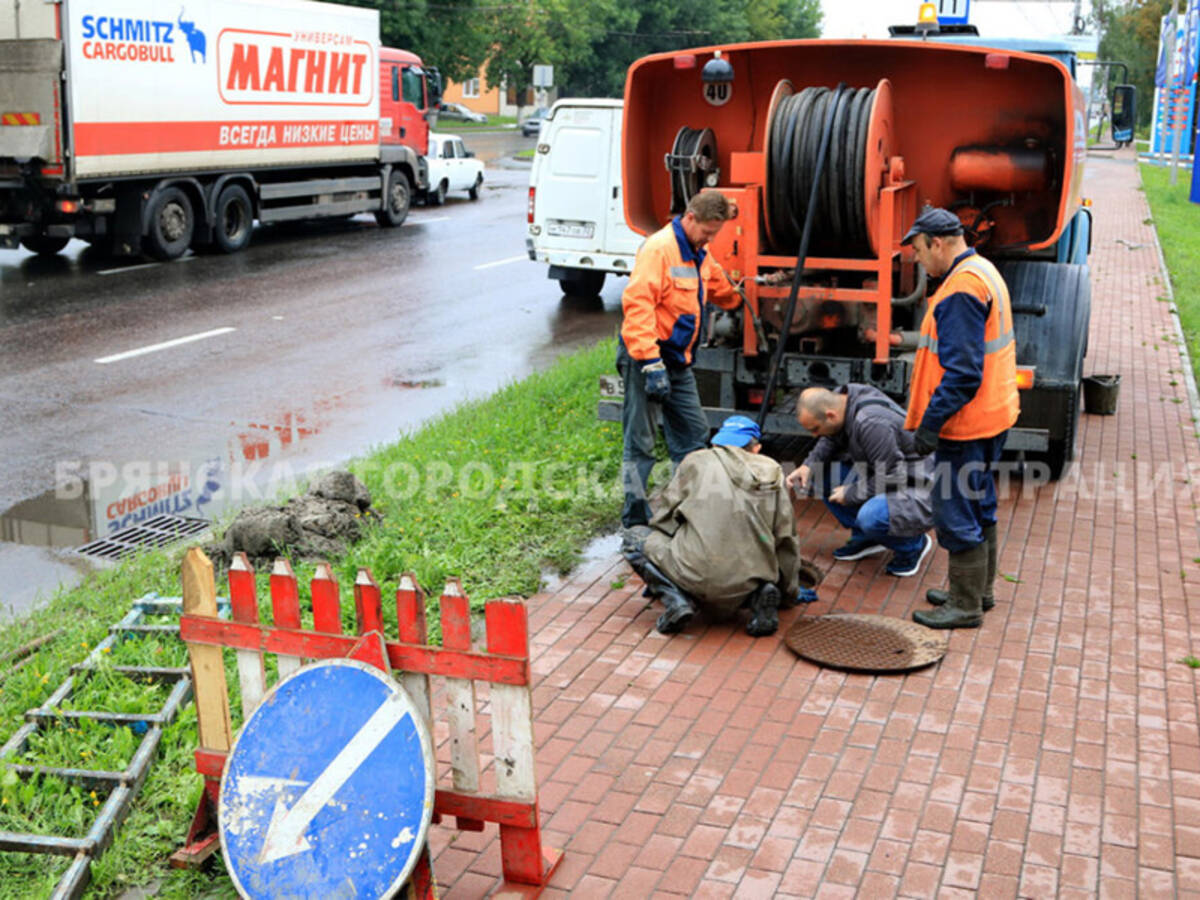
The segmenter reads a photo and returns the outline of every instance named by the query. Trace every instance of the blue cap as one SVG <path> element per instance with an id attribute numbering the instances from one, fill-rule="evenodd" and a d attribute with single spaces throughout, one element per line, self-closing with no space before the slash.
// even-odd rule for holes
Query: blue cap
<path id="1" fill-rule="evenodd" d="M 917 234 L 925 234 L 931 236 L 959 235 L 963 233 L 963 226 L 957 215 L 945 209 L 926 206 L 916 218 L 901 242 L 903 246 L 909 244 Z"/>
<path id="2" fill-rule="evenodd" d="M 737 415 L 727 418 L 711 441 L 712 446 L 727 446 L 744 447 L 751 443 L 759 440 L 761 436 L 761 431 L 758 425 L 752 420 L 744 416 Z"/>

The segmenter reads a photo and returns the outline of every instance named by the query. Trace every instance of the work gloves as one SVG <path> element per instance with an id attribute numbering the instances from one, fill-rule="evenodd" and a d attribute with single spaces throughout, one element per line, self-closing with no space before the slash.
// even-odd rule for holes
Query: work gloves
<path id="1" fill-rule="evenodd" d="M 913 437 L 913 445 L 914 449 L 918 455 L 925 456 L 933 452 L 937 447 L 938 441 L 938 437 L 937 433 L 922 426 L 917 428 Z"/>
<path id="2" fill-rule="evenodd" d="M 906 455 L 927 456 L 937 448 L 938 440 L 938 433 L 920 425 L 915 432 L 909 431 L 901 431 L 898 437 L 898 443 L 901 449 Z"/>
<path id="3" fill-rule="evenodd" d="M 656 360 L 645 365 L 641 370 L 644 380 L 645 393 L 648 399 L 655 402 L 663 402 L 668 399 L 670 392 L 670 383 L 668 373 L 664 364 L 661 360 Z"/>

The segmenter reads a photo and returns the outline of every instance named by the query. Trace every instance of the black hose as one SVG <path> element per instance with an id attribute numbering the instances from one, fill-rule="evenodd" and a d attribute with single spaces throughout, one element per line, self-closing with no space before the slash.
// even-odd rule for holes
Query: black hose
<path id="1" fill-rule="evenodd" d="M 763 399 L 757 418 L 757 425 L 762 429 L 772 397 L 794 316 L 798 292 L 803 276 L 804 262 L 807 257 L 818 200 L 818 196 L 835 122 L 845 107 L 852 91 L 848 91 L 843 84 L 839 84 L 834 93 L 824 88 L 801 91 L 801 97 L 811 90 L 822 91 L 821 111 L 824 123 L 812 168 L 808 172 L 809 193 L 799 245 L 797 259 L 779 338 L 772 358 Z"/>
<path id="2" fill-rule="evenodd" d="M 771 129 L 769 203 L 769 222 L 773 250 L 788 254 L 799 242 L 810 204 L 815 204 L 823 228 L 816 240 L 817 250 L 845 256 L 870 252 L 864 203 L 864 175 L 867 134 L 876 91 L 865 88 L 850 89 L 838 94 L 825 87 L 812 87 L 781 99 L 776 107 Z M 824 138 L 823 123 L 831 129 L 828 163 L 818 175 L 815 163 Z"/>
<path id="3" fill-rule="evenodd" d="M 677 134 L 672 149 L 668 166 L 671 178 L 672 197 L 671 214 L 682 214 L 692 196 L 699 191 L 703 182 L 704 172 L 686 170 L 683 161 L 696 156 L 706 149 L 704 141 L 706 134 L 711 138 L 711 133 L 704 129 L 693 129 L 684 125 Z"/>

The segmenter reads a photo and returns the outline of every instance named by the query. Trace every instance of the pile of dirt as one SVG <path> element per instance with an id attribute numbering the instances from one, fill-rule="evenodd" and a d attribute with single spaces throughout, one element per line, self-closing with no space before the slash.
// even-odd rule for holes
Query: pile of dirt
<path id="1" fill-rule="evenodd" d="M 303 495 L 291 498 L 284 506 L 259 506 L 243 509 L 228 527 L 221 542 L 207 547 L 205 551 L 216 567 L 226 570 L 235 553 L 245 552 L 256 569 L 271 565 L 276 557 L 283 555 L 295 560 L 319 561 L 342 555 L 361 537 L 362 522 L 380 518 L 380 514 L 371 508 L 371 496 L 365 485 L 349 471 L 335 470 L 322 475 Z"/>

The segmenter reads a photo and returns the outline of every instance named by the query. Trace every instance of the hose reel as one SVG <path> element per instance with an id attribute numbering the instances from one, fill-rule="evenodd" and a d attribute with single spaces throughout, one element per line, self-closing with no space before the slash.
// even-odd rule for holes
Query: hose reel
<path id="1" fill-rule="evenodd" d="M 833 122 L 826 164 L 819 178 L 815 213 L 822 228 L 813 236 L 814 248 L 819 254 L 843 257 L 875 254 L 880 195 L 893 151 L 893 117 L 890 81 L 882 80 L 872 89 L 863 87 L 839 92 L 823 87 L 808 87 L 796 93 L 790 80 L 779 81 L 770 100 L 766 141 L 766 182 L 764 194 L 764 218 L 769 242 L 776 252 L 795 254 L 806 215 L 823 128 L 831 112 Z"/>
<path id="2" fill-rule="evenodd" d="M 691 198 L 704 187 L 715 187 L 719 182 L 720 171 L 717 162 L 716 138 L 711 128 L 695 129 L 684 126 L 677 133 L 670 153 L 666 154 L 664 160 L 671 182 L 671 215 L 682 214 Z"/>

